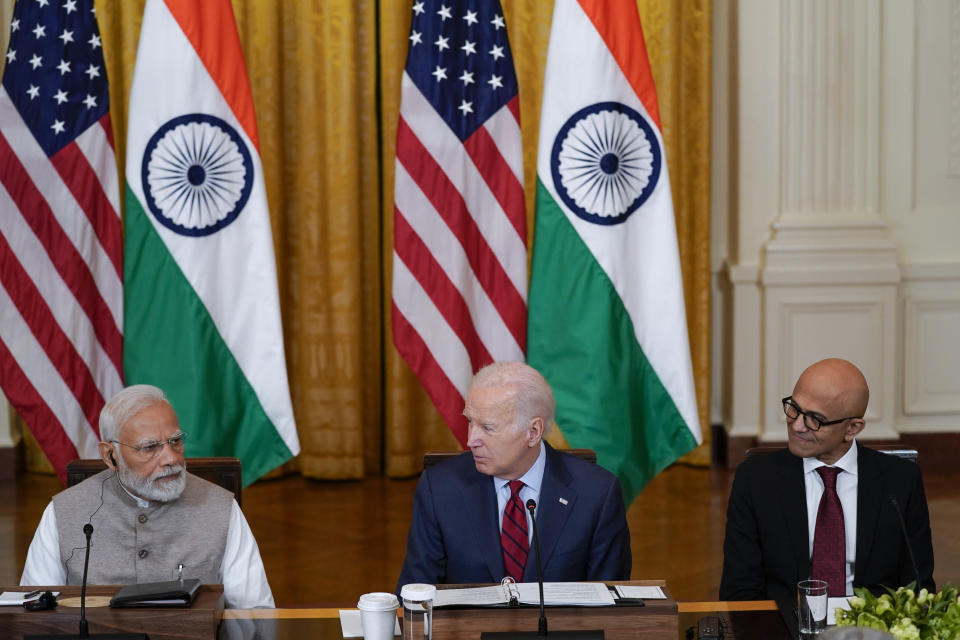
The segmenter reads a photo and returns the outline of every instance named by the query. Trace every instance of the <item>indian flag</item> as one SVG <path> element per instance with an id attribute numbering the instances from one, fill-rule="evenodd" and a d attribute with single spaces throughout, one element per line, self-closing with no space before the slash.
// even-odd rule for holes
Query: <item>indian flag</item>
<path id="1" fill-rule="evenodd" d="M 236 456 L 242 460 L 244 487 L 300 452 L 287 379 L 272 238 L 250 87 L 230 0 L 147 0 L 131 92 L 127 144 L 124 285 L 125 301 L 124 370 L 127 384 L 150 383 L 165 389 L 187 434 L 188 456 Z"/>
<path id="2" fill-rule="evenodd" d="M 557 422 L 571 446 L 595 449 L 599 463 L 619 476 L 628 505 L 655 474 L 701 442 L 690 355 L 673 207 L 656 97 L 635 0 L 556 0 L 545 74 L 539 143 L 536 218 L 529 303 L 528 362 L 544 374 L 557 396 Z"/>

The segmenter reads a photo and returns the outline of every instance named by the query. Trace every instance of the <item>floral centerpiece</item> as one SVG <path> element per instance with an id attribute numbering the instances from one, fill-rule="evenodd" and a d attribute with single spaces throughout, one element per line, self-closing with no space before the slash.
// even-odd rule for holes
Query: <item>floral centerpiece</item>
<path id="1" fill-rule="evenodd" d="M 936 594 L 929 593 L 925 587 L 916 595 L 912 583 L 906 587 L 900 587 L 895 591 L 890 589 L 878 597 L 865 588 L 855 588 L 856 595 L 849 599 L 850 610 L 839 609 L 835 610 L 837 627 L 848 626 L 868 627 L 888 632 L 900 640 L 960 640 L 960 599 L 957 588 L 949 584 Z"/>

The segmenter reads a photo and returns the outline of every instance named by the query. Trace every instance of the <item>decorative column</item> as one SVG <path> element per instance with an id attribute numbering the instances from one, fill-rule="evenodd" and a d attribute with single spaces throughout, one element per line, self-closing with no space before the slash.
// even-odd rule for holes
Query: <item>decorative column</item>
<path id="1" fill-rule="evenodd" d="M 797 376 L 809 364 L 824 357 L 839 356 L 855 362 L 866 375 L 871 391 L 865 439 L 896 438 L 894 411 L 897 285 L 900 279 L 896 247 L 887 234 L 887 223 L 880 214 L 881 9 L 879 0 L 780 0 L 779 134 L 779 209 L 763 251 L 764 261 L 760 276 L 763 295 L 763 397 L 761 441 L 783 441 L 787 437 L 779 398 L 790 394 Z"/>

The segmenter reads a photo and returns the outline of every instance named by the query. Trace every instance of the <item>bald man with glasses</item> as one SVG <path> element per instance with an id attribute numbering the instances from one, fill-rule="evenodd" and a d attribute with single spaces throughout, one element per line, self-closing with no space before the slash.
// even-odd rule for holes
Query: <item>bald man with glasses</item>
<path id="1" fill-rule="evenodd" d="M 719 595 L 721 600 L 751 600 L 772 599 L 782 603 L 795 603 L 797 581 L 813 578 L 828 581 L 830 596 L 853 595 L 853 587 L 867 587 L 876 592 L 883 586 L 894 588 L 919 580 L 921 586 L 933 590 L 933 554 L 927 505 L 919 467 L 915 463 L 871 450 L 855 441 L 866 425 L 864 419 L 869 397 L 867 381 L 857 367 L 845 360 L 833 358 L 814 363 L 801 374 L 791 395 L 782 400 L 789 442 L 786 449 L 749 458 L 738 467 L 728 503 L 723 570 Z M 915 571 L 896 510 L 901 510 L 917 565 Z"/>
<path id="2" fill-rule="evenodd" d="M 174 411 L 161 389 L 146 384 L 125 388 L 107 402 L 101 412 L 99 452 L 108 469 L 54 496 L 44 512 L 30 547 L 20 585 L 80 585 L 85 554 L 84 524 L 93 525 L 88 580 L 90 584 L 130 584 L 195 578 L 204 583 L 222 583 L 227 608 L 274 607 L 274 602 L 256 542 L 232 493 L 185 471 L 184 434 Z"/>

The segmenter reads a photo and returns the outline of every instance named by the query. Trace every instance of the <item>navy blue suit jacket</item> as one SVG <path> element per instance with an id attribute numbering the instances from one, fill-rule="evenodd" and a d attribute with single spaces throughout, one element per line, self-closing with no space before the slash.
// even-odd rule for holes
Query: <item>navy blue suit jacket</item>
<path id="1" fill-rule="evenodd" d="M 769 599 L 796 602 L 796 582 L 810 577 L 810 564 L 806 497 L 802 460 L 786 449 L 746 459 L 737 470 L 728 504 L 723 570 L 719 595 L 721 600 L 754 600 Z M 882 586 L 896 588 L 916 580 L 897 514 L 889 496 L 895 497 L 903 514 L 920 575 L 920 586 L 933 590 L 933 555 L 928 510 L 919 466 L 912 462 L 858 445 L 858 475 L 856 549 L 854 569 L 854 587 L 866 587 L 878 592 Z"/>
<path id="2" fill-rule="evenodd" d="M 471 452 L 467 452 L 424 471 L 417 486 L 406 556 L 397 587 L 410 583 L 451 584 L 500 582 L 505 573 L 501 550 L 497 500 L 492 477 L 476 471 Z M 614 475 L 594 464 L 546 446 L 546 462 L 536 515 L 545 581 L 625 580 L 630 578 L 632 563 L 629 534 L 620 484 Z M 536 562 L 532 547 L 523 577 L 524 582 L 536 582 Z"/>

